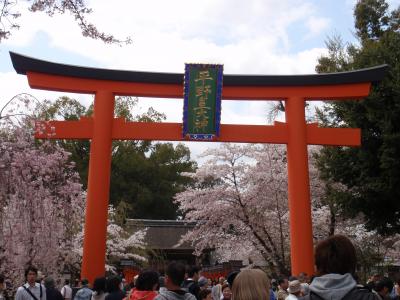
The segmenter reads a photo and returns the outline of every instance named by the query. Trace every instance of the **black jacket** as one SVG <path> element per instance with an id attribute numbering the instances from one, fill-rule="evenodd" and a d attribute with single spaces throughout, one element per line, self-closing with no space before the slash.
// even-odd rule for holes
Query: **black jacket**
<path id="1" fill-rule="evenodd" d="M 185 280 L 183 284 L 183 289 L 187 290 L 190 293 L 196 297 L 196 299 L 199 299 L 199 296 L 200 288 L 197 282 L 192 280 Z"/>
<path id="2" fill-rule="evenodd" d="M 379 300 L 379 298 L 372 292 L 365 288 L 359 287 L 357 287 L 353 289 L 347 294 L 341 299 L 343 300 Z M 328 299 L 324 299 L 311 291 L 309 292 L 311 293 L 306 296 L 300 298 L 298 299 L 305 300 L 330 300 Z"/>
<path id="3" fill-rule="evenodd" d="M 47 289 L 46 287 L 46 299 L 49 300 L 64 300 L 64 299 L 60 291 L 59 291 L 55 288 L 48 287 Z"/>

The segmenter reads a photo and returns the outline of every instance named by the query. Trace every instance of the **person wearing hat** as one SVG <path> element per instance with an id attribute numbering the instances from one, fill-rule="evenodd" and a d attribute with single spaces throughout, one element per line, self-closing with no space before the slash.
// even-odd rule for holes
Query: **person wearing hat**
<path id="1" fill-rule="evenodd" d="M 284 300 L 296 300 L 300 297 L 302 296 L 301 288 L 301 284 L 299 280 L 294 280 L 289 282 L 289 289 L 288 287 L 289 296 Z"/>

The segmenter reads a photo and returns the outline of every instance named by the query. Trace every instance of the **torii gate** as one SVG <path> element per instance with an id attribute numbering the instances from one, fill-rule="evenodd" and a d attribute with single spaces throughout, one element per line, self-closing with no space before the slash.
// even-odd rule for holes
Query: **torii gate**
<path id="1" fill-rule="evenodd" d="M 83 256 L 81 276 L 93 282 L 96 276 L 104 276 L 106 243 L 107 211 L 109 195 L 112 140 L 124 139 L 139 140 L 182 141 L 182 123 L 153 123 L 127 122 L 122 119 L 114 118 L 114 95 L 130 95 L 142 97 L 175 98 L 183 98 L 183 74 L 139 72 L 101 69 L 59 64 L 31 58 L 10 52 L 13 65 L 17 73 L 26 75 L 31 88 L 66 92 L 95 94 L 93 118 L 82 118 L 78 121 L 63 121 L 37 122 L 36 138 L 45 139 L 91 139 Z M 290 239 L 292 274 L 297 275 L 301 272 L 314 273 L 312 228 L 307 145 L 335 145 L 356 146 L 360 145 L 360 130 L 345 128 L 320 128 L 315 124 L 305 124 L 305 100 L 337 100 L 358 99 L 368 96 L 372 82 L 380 81 L 384 76 L 387 66 L 380 66 L 351 72 L 325 74 L 301 75 L 224 75 L 222 100 L 285 100 L 286 123 L 276 123 L 272 126 L 264 125 L 239 125 L 221 124 L 220 135 L 215 141 L 220 142 L 268 143 L 287 144 L 289 205 L 290 215 Z"/>

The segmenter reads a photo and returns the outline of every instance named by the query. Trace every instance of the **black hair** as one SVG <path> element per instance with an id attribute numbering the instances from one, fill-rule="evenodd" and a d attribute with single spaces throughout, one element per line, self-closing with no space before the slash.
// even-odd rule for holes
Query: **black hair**
<path id="1" fill-rule="evenodd" d="M 88 285 L 89 284 L 89 280 L 85 278 L 81 280 L 82 287 L 83 286 Z"/>
<path id="2" fill-rule="evenodd" d="M 44 284 L 46 288 L 46 289 L 50 289 L 55 287 L 55 282 L 53 278 L 51 277 L 46 277 L 44 280 Z"/>
<path id="3" fill-rule="evenodd" d="M 104 293 L 106 290 L 106 278 L 104 277 L 99 277 L 95 279 L 93 285 L 93 291 L 97 292 L 99 294 Z"/>
<path id="4" fill-rule="evenodd" d="M 36 267 L 32 266 L 28 266 L 25 270 L 25 277 L 26 279 L 29 272 L 34 272 L 37 276 L 38 272 L 38 269 Z"/>
<path id="5" fill-rule="evenodd" d="M 287 280 L 289 280 L 285 277 L 281 277 L 283 278 L 279 278 L 277 281 L 278 285 L 280 285 L 286 281 Z"/>
<path id="6" fill-rule="evenodd" d="M 120 278 L 116 276 L 112 276 L 108 278 L 107 279 L 106 284 L 107 292 L 112 293 L 120 290 L 120 286 L 119 286 L 121 282 Z"/>
<path id="7" fill-rule="evenodd" d="M 340 235 L 334 235 L 318 243 L 315 250 L 315 262 L 317 269 L 318 275 L 323 275 L 331 273 L 335 273 L 344 275 L 346 273 L 354 274 L 355 272 L 357 260 L 356 257 L 356 252 L 355 248 L 350 240 L 346 236 Z"/>
<path id="8" fill-rule="evenodd" d="M 69 285 L 70 284 L 70 280 L 69 279 L 65 279 L 65 285 Z"/>
<path id="9" fill-rule="evenodd" d="M 159 282 L 159 274 L 156 272 L 151 270 L 147 270 L 140 273 L 136 281 L 136 289 L 140 291 L 149 291 L 153 290 L 153 287 L 156 283 L 158 286 Z"/>
<path id="10" fill-rule="evenodd" d="M 185 274 L 185 266 L 181 263 L 172 261 L 168 266 L 166 272 L 166 274 L 175 286 L 180 286 L 184 280 Z"/>
<path id="11" fill-rule="evenodd" d="M 387 287 L 389 292 L 391 292 L 394 286 L 394 285 L 393 281 L 386 277 L 383 277 L 382 279 L 377 282 L 376 281 L 375 287 L 374 289 L 378 292 L 382 291 L 384 287 Z"/>
<path id="12" fill-rule="evenodd" d="M 5 278 L 4 277 L 1 273 L 0 275 L 0 284 L 4 283 Z"/>
<path id="13" fill-rule="evenodd" d="M 198 299 L 202 300 L 207 298 L 208 295 L 211 294 L 211 290 L 207 289 L 203 289 L 202 291 L 201 289 L 198 295 Z"/>
<path id="14" fill-rule="evenodd" d="M 228 273 L 227 280 L 228 284 L 230 288 L 232 288 L 234 280 L 239 273 L 239 271 L 235 271 L 231 272 L 229 275 Z"/>
<path id="15" fill-rule="evenodd" d="M 191 278 L 193 277 L 195 273 L 199 273 L 200 269 L 199 267 L 194 265 L 195 266 L 190 266 L 187 271 L 189 277 Z"/>

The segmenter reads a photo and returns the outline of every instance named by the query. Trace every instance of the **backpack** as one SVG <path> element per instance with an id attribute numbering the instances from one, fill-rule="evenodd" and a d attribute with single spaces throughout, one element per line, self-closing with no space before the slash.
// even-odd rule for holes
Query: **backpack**
<path id="1" fill-rule="evenodd" d="M 340 300 L 378 300 L 378 299 L 375 294 L 374 294 L 367 289 L 363 287 L 355 287 Z M 299 299 L 306 300 L 326 300 L 313 292 L 311 290 L 310 293 L 307 295 Z"/>
<path id="2" fill-rule="evenodd" d="M 190 293 L 190 288 L 193 286 L 194 282 L 195 281 L 187 281 L 183 282 L 182 291 L 183 289 L 186 293 Z"/>

